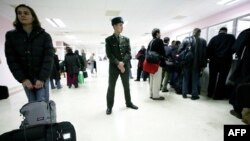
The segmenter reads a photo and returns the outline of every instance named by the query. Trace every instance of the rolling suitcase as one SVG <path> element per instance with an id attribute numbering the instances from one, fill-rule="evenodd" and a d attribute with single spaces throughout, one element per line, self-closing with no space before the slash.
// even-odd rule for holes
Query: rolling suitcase
<path id="1" fill-rule="evenodd" d="M 3 99 L 7 99 L 9 96 L 8 87 L 6 86 L 0 86 L 0 100 Z"/>
<path id="2" fill-rule="evenodd" d="M 76 135 L 74 127 L 70 122 L 62 122 L 58 123 L 34 126 L 27 128 L 14 130 L 0 135 L 0 141 L 76 141 Z"/>

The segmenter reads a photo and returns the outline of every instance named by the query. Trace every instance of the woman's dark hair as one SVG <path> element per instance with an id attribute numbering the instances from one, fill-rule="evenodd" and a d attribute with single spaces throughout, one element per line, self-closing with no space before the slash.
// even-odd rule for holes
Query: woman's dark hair
<path id="1" fill-rule="evenodd" d="M 152 31 L 152 34 L 153 38 L 156 38 L 157 33 L 160 33 L 160 29 L 156 28 L 155 27 Z"/>
<path id="2" fill-rule="evenodd" d="M 38 19 L 36 14 L 32 8 L 24 4 L 19 4 L 21 5 L 18 5 L 15 9 L 16 18 L 14 22 L 13 23 L 14 27 L 17 29 L 18 29 L 22 28 L 22 24 L 18 19 L 18 13 L 17 12 L 18 8 L 23 7 L 28 8 L 30 10 L 31 14 L 34 19 L 32 24 L 33 28 L 35 28 L 39 27 L 40 29 L 41 25 Z"/>

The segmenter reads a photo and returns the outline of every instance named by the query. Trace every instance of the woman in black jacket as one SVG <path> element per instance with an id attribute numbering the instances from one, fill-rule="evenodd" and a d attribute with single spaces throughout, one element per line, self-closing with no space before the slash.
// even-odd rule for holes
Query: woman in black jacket
<path id="1" fill-rule="evenodd" d="M 155 52 L 158 53 L 161 59 L 160 64 L 160 66 L 155 74 L 150 74 L 150 98 L 154 100 L 162 100 L 166 99 L 164 97 L 159 95 L 161 84 L 162 72 L 162 68 L 166 67 L 165 60 L 164 62 L 165 55 L 164 44 L 162 39 L 159 38 L 161 37 L 160 30 L 156 28 L 157 29 L 153 29 L 152 34 L 153 38 L 149 44 L 147 50 L 148 51 L 150 50 Z"/>
<path id="2" fill-rule="evenodd" d="M 26 5 L 22 4 L 15 8 L 16 20 L 15 18 L 14 25 L 15 29 L 7 32 L 6 35 L 5 49 L 5 53 L 8 65 L 12 73 L 16 80 L 23 84 L 24 89 L 28 98 L 29 102 L 34 101 L 49 101 L 49 77 L 52 69 L 53 59 L 53 53 L 52 48 L 53 50 L 52 40 L 49 34 L 45 32 L 45 30 L 41 28 L 40 23 L 33 9 Z"/>
<path id="3" fill-rule="evenodd" d="M 72 49 L 70 47 L 66 47 L 66 50 L 67 54 L 65 55 L 65 59 L 64 61 L 66 69 L 67 75 L 67 84 L 69 88 L 71 88 L 73 83 L 76 89 L 78 86 L 78 74 L 80 70 L 80 63 L 77 55 L 73 53 Z"/>

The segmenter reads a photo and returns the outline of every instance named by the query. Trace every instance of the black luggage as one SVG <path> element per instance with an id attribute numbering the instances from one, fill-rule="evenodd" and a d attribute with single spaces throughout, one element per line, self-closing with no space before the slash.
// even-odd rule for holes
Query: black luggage
<path id="1" fill-rule="evenodd" d="M 6 86 L 0 86 L 0 100 L 3 99 L 7 99 L 9 96 L 8 87 Z"/>
<path id="2" fill-rule="evenodd" d="M 250 83 L 245 83 L 243 84 L 239 84 L 239 85 L 236 90 L 236 94 L 237 96 L 238 102 L 242 107 L 246 108 L 250 108 Z"/>
<path id="3" fill-rule="evenodd" d="M 23 129 L 19 129 L 15 130 L 5 133 L 0 136 L 0 141 L 76 141 L 76 135 L 74 127 L 70 122 L 62 122 L 58 123 L 42 125 L 39 125 Z"/>
<path id="4" fill-rule="evenodd" d="M 87 79 L 88 75 L 87 71 L 83 71 L 83 75 L 85 79 L 86 77 Z"/>

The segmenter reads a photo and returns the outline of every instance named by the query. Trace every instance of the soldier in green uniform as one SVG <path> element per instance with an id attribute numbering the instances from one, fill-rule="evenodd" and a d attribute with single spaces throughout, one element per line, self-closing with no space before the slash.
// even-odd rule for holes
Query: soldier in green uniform
<path id="1" fill-rule="evenodd" d="M 107 92 L 107 109 L 106 114 L 108 115 L 112 113 L 112 109 L 114 102 L 115 86 L 119 75 L 120 75 L 124 89 L 126 104 L 127 108 L 138 109 L 138 107 L 134 105 L 131 101 L 130 91 L 129 84 L 129 74 L 130 66 L 131 54 L 131 50 L 129 40 L 128 38 L 120 35 L 123 29 L 123 19 L 120 17 L 116 17 L 111 20 L 111 22 L 114 30 L 114 34 L 110 36 L 105 39 L 106 43 L 106 52 L 107 56 L 109 59 L 109 84 Z"/>

